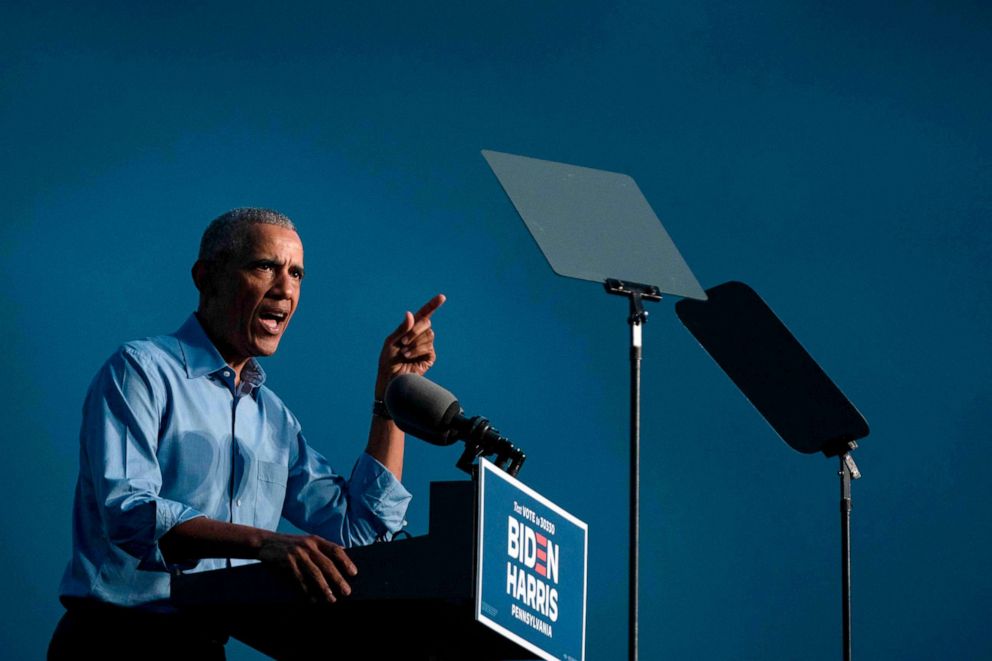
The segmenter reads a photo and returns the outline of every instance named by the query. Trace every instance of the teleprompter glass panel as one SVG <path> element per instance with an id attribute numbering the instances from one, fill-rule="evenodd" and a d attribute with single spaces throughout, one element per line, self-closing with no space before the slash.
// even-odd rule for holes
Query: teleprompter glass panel
<path id="1" fill-rule="evenodd" d="M 663 293 L 705 300 L 706 295 L 633 179 L 626 175 L 487 150 L 482 150 L 484 156 L 554 271 L 560 275 L 603 283 L 609 278 L 657 286 Z"/>
<path id="2" fill-rule="evenodd" d="M 785 442 L 798 451 L 805 453 L 822 452 L 830 457 L 848 451 L 847 443 L 868 436 L 869 430 L 866 420 L 756 292 L 742 282 L 728 282 L 706 290 L 709 298 L 706 302 L 682 300 L 674 306 L 681 321 Z"/>

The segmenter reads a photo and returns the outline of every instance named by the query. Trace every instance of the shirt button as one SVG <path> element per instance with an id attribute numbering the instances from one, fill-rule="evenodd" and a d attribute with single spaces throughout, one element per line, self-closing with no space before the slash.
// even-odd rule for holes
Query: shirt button
<path id="1" fill-rule="evenodd" d="M 238 499 L 236 502 L 236 506 L 239 507 L 241 507 L 242 503 L 241 499 Z"/>
<path id="2" fill-rule="evenodd" d="M 230 378 L 231 374 L 230 371 L 225 370 L 222 375 L 226 378 Z"/>

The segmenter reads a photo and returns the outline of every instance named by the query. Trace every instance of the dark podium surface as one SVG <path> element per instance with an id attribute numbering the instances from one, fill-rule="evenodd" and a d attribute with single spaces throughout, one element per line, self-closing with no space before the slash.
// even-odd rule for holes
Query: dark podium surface
<path id="1" fill-rule="evenodd" d="M 349 556 L 359 568 L 359 574 L 349 580 L 353 595 L 334 604 L 311 604 L 292 579 L 262 563 L 228 569 L 177 575 L 172 580 L 172 601 L 181 608 L 222 623 L 231 636 L 276 659 L 316 658 L 349 659 L 343 645 L 367 658 L 429 659 L 446 660 L 536 659 L 535 655 L 474 620 L 476 486 L 473 481 L 438 482 L 431 485 L 429 531 L 428 535 L 348 549 Z"/>

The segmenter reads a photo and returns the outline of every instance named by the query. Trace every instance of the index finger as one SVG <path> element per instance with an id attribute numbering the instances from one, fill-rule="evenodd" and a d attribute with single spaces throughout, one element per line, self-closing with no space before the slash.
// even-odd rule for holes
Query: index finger
<path id="1" fill-rule="evenodd" d="M 341 566 L 349 576 L 353 576 L 357 575 L 358 569 L 348 556 L 342 547 L 321 538 L 319 542 L 320 549 L 323 555 L 329 559 L 333 559 L 337 565 Z"/>
<path id="2" fill-rule="evenodd" d="M 431 299 L 414 314 L 415 320 L 420 320 L 429 319 L 432 314 L 447 300 L 444 294 L 439 294 Z"/>

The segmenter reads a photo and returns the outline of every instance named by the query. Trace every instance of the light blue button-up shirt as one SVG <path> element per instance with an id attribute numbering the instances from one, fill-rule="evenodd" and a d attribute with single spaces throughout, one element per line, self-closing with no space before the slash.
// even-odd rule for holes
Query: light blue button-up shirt
<path id="1" fill-rule="evenodd" d="M 265 374 L 254 359 L 245 366 L 238 388 L 233 374 L 193 314 L 175 334 L 126 343 L 105 363 L 90 386 L 83 409 L 79 474 L 73 512 L 73 554 L 60 586 L 61 596 L 93 598 L 120 605 L 165 608 L 169 593 L 170 568 L 160 552 L 158 540 L 174 526 L 199 516 L 275 531 L 281 515 L 298 527 L 345 546 L 368 544 L 400 529 L 411 495 L 381 463 L 363 452 L 348 480 L 333 471 L 325 459 L 305 442 L 299 422 L 276 395 L 263 385 Z M 183 569 L 199 571 L 252 562 L 245 560 L 205 559 Z"/>

